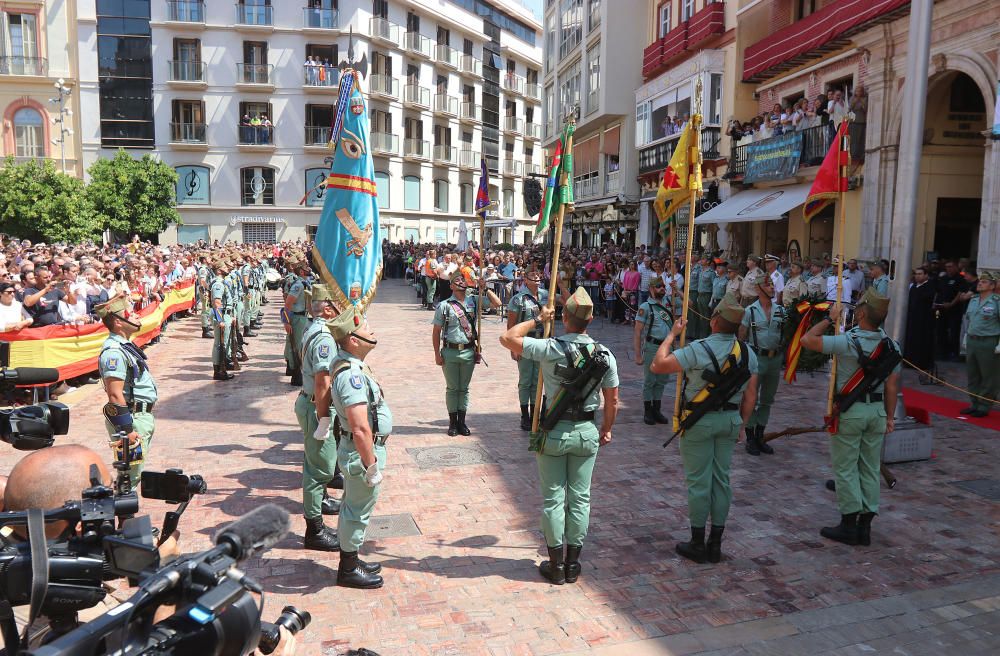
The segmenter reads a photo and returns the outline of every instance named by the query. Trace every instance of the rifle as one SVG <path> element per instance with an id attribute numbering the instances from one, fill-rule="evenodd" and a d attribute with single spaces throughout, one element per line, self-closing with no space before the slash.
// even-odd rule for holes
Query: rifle
<path id="1" fill-rule="evenodd" d="M 241 366 L 238 357 L 239 348 L 238 335 L 238 326 L 233 318 L 230 330 L 230 344 L 229 344 L 234 371 L 241 371 Z"/>
<path id="2" fill-rule="evenodd" d="M 778 431 L 765 434 L 762 441 L 766 443 L 783 436 L 790 436 L 813 433 L 827 432 L 829 426 L 825 426 L 797 427 L 793 427 Z M 896 478 L 885 464 L 881 462 L 880 467 L 880 472 L 888 487 L 892 489 L 896 486 L 897 482 Z"/>

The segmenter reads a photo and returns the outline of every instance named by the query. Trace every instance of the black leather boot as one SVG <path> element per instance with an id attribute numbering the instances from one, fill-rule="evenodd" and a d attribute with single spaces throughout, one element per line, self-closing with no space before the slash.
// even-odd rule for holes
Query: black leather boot
<path id="1" fill-rule="evenodd" d="M 565 564 L 565 579 L 567 583 L 574 583 L 577 581 L 582 569 L 579 559 L 583 546 L 567 545 L 566 549 Z"/>
<path id="2" fill-rule="evenodd" d="M 341 507 L 341 501 L 331 497 L 327 493 L 324 487 L 323 498 L 321 504 L 321 513 L 324 515 L 338 515 Z"/>
<path id="3" fill-rule="evenodd" d="M 543 561 L 539 566 L 539 570 L 543 577 L 547 579 L 552 583 L 556 585 L 563 585 L 566 581 L 566 576 L 563 546 L 561 545 L 555 547 L 547 547 L 549 560 Z"/>
<path id="4" fill-rule="evenodd" d="M 241 362 L 245 362 L 249 360 L 249 356 L 248 355 L 241 344 L 238 349 L 236 355 L 237 360 Z"/>
<path id="5" fill-rule="evenodd" d="M 214 372 L 213 379 L 220 381 L 230 380 L 235 376 L 226 370 L 224 366 L 213 365 Z"/>
<path id="6" fill-rule="evenodd" d="M 662 414 L 661 410 L 662 406 L 662 400 L 656 400 L 652 402 L 653 416 L 657 424 L 666 424 L 671 423 L 671 419 L 668 417 Z"/>
<path id="7" fill-rule="evenodd" d="M 745 430 L 746 439 L 745 448 L 747 453 L 754 456 L 760 456 L 761 451 L 758 445 L 756 427 L 746 427 Z"/>
<path id="8" fill-rule="evenodd" d="M 449 412 L 449 427 L 447 432 L 448 436 L 456 436 L 458 433 L 457 412 Z"/>
<path id="9" fill-rule="evenodd" d="M 677 543 L 675 550 L 679 555 L 700 564 L 706 563 L 707 558 L 707 554 L 705 542 L 705 527 L 691 527 L 691 541 L 687 542 Z"/>
<path id="10" fill-rule="evenodd" d="M 306 531 L 304 539 L 304 546 L 306 549 L 331 552 L 335 552 L 340 550 L 340 545 L 336 532 L 324 525 L 322 516 L 314 518 L 306 518 Z"/>
<path id="11" fill-rule="evenodd" d="M 646 425 L 655 425 L 656 421 L 653 414 L 653 401 L 644 401 L 644 411 L 643 420 Z"/>
<path id="12" fill-rule="evenodd" d="M 204 327 L 202 329 L 202 338 L 214 339 L 214 332 L 212 328 Z"/>
<path id="13" fill-rule="evenodd" d="M 249 338 L 256 337 L 257 333 L 252 332 L 251 327 L 252 326 L 247 325 L 244 329 L 243 333 L 244 337 Z"/>
<path id="14" fill-rule="evenodd" d="M 836 490 L 836 484 L 834 480 L 832 479 L 827 479 L 825 483 L 825 486 L 827 490 L 835 492 Z"/>
<path id="15" fill-rule="evenodd" d="M 290 365 L 286 362 L 286 367 L 285 371 L 284 376 L 291 376 L 293 375 L 293 371 Z"/>
<path id="16" fill-rule="evenodd" d="M 721 548 L 722 537 L 724 530 L 724 526 L 712 525 L 706 546 L 707 556 L 708 563 L 719 563 L 722 557 Z"/>
<path id="17" fill-rule="evenodd" d="M 471 431 L 467 425 L 465 421 L 466 417 L 466 411 L 461 410 L 457 412 L 457 427 L 458 433 L 464 436 L 468 436 L 471 435 Z"/>
<path id="18" fill-rule="evenodd" d="M 761 453 L 769 455 L 774 455 L 774 448 L 764 441 L 765 426 L 761 425 L 756 426 L 757 445 Z"/>
<path id="19" fill-rule="evenodd" d="M 531 431 L 531 425 L 532 421 L 531 416 L 529 409 L 529 405 L 520 405 L 521 412 L 521 416 L 520 425 L 521 430 L 527 431 Z"/>
<path id="20" fill-rule="evenodd" d="M 299 370 L 294 370 L 291 376 L 290 385 L 298 387 L 301 387 L 303 383 L 301 371 Z"/>
<path id="21" fill-rule="evenodd" d="M 846 544 L 854 546 L 858 544 L 858 517 L 859 513 L 852 513 L 848 514 L 844 514 L 839 525 L 834 527 L 823 527 L 820 532 L 821 536 Z"/>
<path id="22" fill-rule="evenodd" d="M 372 589 L 382 587 L 384 580 L 379 574 L 367 572 L 362 566 L 356 551 L 354 552 L 342 552 L 338 569 L 337 585 L 345 587 L 364 589 Z"/>
<path id="23" fill-rule="evenodd" d="M 364 561 L 359 558 L 358 562 L 360 566 L 363 571 L 369 574 L 379 574 L 382 570 L 381 564 L 377 563 L 371 563 Z"/>
<path id="24" fill-rule="evenodd" d="M 344 490 L 344 478 L 339 467 L 339 462 L 335 466 L 334 476 L 327 485 L 328 488 L 335 489 Z"/>
<path id="25" fill-rule="evenodd" d="M 875 513 L 867 512 L 869 513 L 860 513 L 858 517 L 858 529 L 857 533 L 858 537 L 857 541 L 858 545 L 865 546 L 870 546 L 871 542 L 871 526 Z"/>

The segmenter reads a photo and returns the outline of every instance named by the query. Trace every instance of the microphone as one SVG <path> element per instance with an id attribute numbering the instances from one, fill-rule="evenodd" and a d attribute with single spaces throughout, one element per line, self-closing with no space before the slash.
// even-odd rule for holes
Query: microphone
<path id="1" fill-rule="evenodd" d="M 20 368 L 2 368 L 2 382 L 13 383 L 23 385 L 36 385 L 54 383 L 59 380 L 59 371 L 54 368 L 18 367 Z"/>
<path id="2" fill-rule="evenodd" d="M 221 547 L 227 547 L 227 555 L 240 562 L 270 549 L 288 533 L 290 526 L 289 514 L 285 510 L 274 504 L 266 504 L 255 509 L 239 518 L 221 530 L 215 537 L 215 544 Z"/>

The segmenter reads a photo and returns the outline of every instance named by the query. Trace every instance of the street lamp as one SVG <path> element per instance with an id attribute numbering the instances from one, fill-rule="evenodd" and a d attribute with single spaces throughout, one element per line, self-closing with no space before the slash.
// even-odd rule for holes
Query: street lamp
<path id="1" fill-rule="evenodd" d="M 60 78 L 53 84 L 58 94 L 58 98 L 50 98 L 48 102 L 57 104 L 59 108 L 58 117 L 52 119 L 52 123 L 59 126 L 59 134 L 58 139 L 53 139 L 52 144 L 59 144 L 61 152 L 61 167 L 64 174 L 66 173 L 66 158 L 65 149 L 66 135 L 73 135 L 73 129 L 66 127 L 67 117 L 72 116 L 72 110 L 65 107 L 66 99 L 71 93 L 71 90 L 65 86 L 65 80 Z"/>

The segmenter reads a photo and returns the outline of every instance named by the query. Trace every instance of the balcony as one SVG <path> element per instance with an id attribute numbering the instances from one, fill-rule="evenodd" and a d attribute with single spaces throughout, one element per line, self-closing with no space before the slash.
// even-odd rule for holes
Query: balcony
<path id="1" fill-rule="evenodd" d="M 238 144 L 241 146 L 248 146 L 247 150 L 259 149 L 262 150 L 273 150 L 274 146 L 274 133 L 273 126 L 256 125 L 241 123 L 238 125 L 239 139 Z"/>
<path id="2" fill-rule="evenodd" d="M 304 144 L 308 147 L 315 147 L 317 146 L 325 148 L 329 147 L 329 140 L 331 129 L 329 126 L 307 126 L 305 128 L 305 137 Z"/>
<path id="3" fill-rule="evenodd" d="M 180 87 L 207 87 L 205 74 L 206 72 L 205 63 L 200 61 L 174 60 L 168 61 L 169 75 L 168 81 L 173 85 Z"/>
<path id="4" fill-rule="evenodd" d="M 432 45 L 431 40 L 427 37 L 422 35 L 417 32 L 406 32 L 404 35 L 403 45 L 404 49 L 413 54 L 429 59 L 432 57 Z"/>
<path id="5" fill-rule="evenodd" d="M 598 177 L 596 172 L 584 175 L 574 178 L 573 185 L 574 198 L 581 199 L 595 197 L 602 194 L 602 187 L 599 183 Z"/>
<path id="6" fill-rule="evenodd" d="M 265 64 L 253 64 L 239 63 L 237 66 L 237 87 L 244 87 L 249 89 L 262 90 L 274 90 L 273 80 L 272 82 L 273 65 Z"/>
<path id="7" fill-rule="evenodd" d="M 378 132 L 371 132 L 371 148 L 375 154 L 398 156 L 398 136 L 393 134 Z"/>
<path id="8" fill-rule="evenodd" d="M 393 77 L 381 74 L 375 74 L 370 77 L 369 93 L 374 97 L 380 97 L 393 100 L 398 99 L 399 93 L 399 83 L 397 79 Z"/>
<path id="9" fill-rule="evenodd" d="M 311 65 L 303 65 L 303 86 L 307 91 L 323 93 L 337 93 L 339 90 L 339 81 L 340 73 L 339 69 L 333 66 Z"/>
<path id="10" fill-rule="evenodd" d="M 450 46 L 443 44 L 438 44 L 435 49 L 435 59 L 437 63 L 455 69 L 459 68 L 460 53 Z"/>
<path id="11" fill-rule="evenodd" d="M 725 4 L 720 1 L 707 4 L 690 18 L 688 23 L 687 46 L 688 51 L 695 52 L 703 47 L 704 42 L 713 36 L 723 34 L 725 30 Z"/>
<path id="12" fill-rule="evenodd" d="M 462 102 L 460 108 L 459 119 L 461 122 L 474 123 L 481 123 L 481 106 L 471 102 Z"/>
<path id="13" fill-rule="evenodd" d="M 542 169 L 541 165 L 527 161 L 525 163 L 526 175 L 538 174 L 542 174 Z"/>
<path id="14" fill-rule="evenodd" d="M 187 0 L 167 1 L 167 21 L 171 22 L 189 24 L 197 24 L 203 28 L 205 23 L 205 9 L 204 2 L 200 1 Z"/>
<path id="15" fill-rule="evenodd" d="M 523 132 L 523 119 L 516 116 L 506 116 L 504 118 L 503 129 L 504 133 L 513 134 L 518 134 Z"/>
<path id="16" fill-rule="evenodd" d="M 506 176 L 521 177 L 523 174 L 523 165 L 521 161 L 510 159 L 504 159 L 502 163 L 502 167 L 501 169 L 502 175 Z"/>
<path id="17" fill-rule="evenodd" d="M 513 74 L 507 74 L 503 76 L 503 90 L 519 95 L 524 95 L 525 89 L 525 80 L 523 77 Z"/>
<path id="18" fill-rule="evenodd" d="M 385 19 L 378 17 L 371 17 L 369 24 L 369 36 L 375 40 L 398 47 L 400 42 L 400 36 L 401 30 L 400 26 Z"/>
<path id="19" fill-rule="evenodd" d="M 744 178 L 748 170 L 766 160 L 760 155 L 771 155 L 771 150 L 768 146 L 788 137 L 788 134 L 740 145 L 733 146 L 726 176 L 730 178 Z M 833 136 L 828 127 L 821 125 L 793 133 L 801 136 L 799 167 L 817 166 L 821 164 L 831 145 Z M 850 152 L 852 163 L 862 163 L 865 157 L 866 123 L 850 123 L 849 128 Z M 641 170 L 642 153 L 640 150 L 640 172 Z M 781 178 L 768 177 L 768 181 Z"/>
<path id="20" fill-rule="evenodd" d="M 449 165 L 453 166 L 457 164 L 458 154 L 457 148 L 446 145 L 435 145 L 433 148 L 433 160 L 434 164 L 443 165 Z"/>
<path id="21" fill-rule="evenodd" d="M 413 84 L 409 84 L 404 86 L 402 102 L 404 106 L 418 108 L 428 109 L 430 106 L 430 91 L 428 88 Z"/>
<path id="22" fill-rule="evenodd" d="M 482 61 L 471 55 L 461 55 L 459 62 L 459 70 L 461 74 L 478 77 L 482 77 Z"/>
<path id="23" fill-rule="evenodd" d="M 620 171 L 617 170 L 608 172 L 605 177 L 604 191 L 605 195 L 617 195 L 621 189 L 619 177 Z"/>
<path id="24" fill-rule="evenodd" d="M 236 25 L 238 29 L 248 29 L 252 31 L 273 31 L 273 8 L 268 5 L 253 5 L 237 4 L 235 8 L 236 10 Z"/>
<path id="25" fill-rule="evenodd" d="M 655 172 L 660 173 L 666 168 L 674 152 L 680 134 L 678 133 L 656 143 L 641 148 L 639 152 L 639 175 Z M 702 156 L 704 160 L 720 159 L 719 147 L 721 128 L 716 126 L 703 126 L 701 133 L 701 142 Z"/>
<path id="26" fill-rule="evenodd" d="M 196 144 L 207 145 L 206 132 L 206 123 L 194 123 L 172 122 L 170 124 L 171 135 L 170 140 L 171 144 Z"/>
<path id="27" fill-rule="evenodd" d="M 481 156 L 480 152 L 476 151 L 463 149 L 459 151 L 459 167 L 465 169 L 471 169 L 476 170 L 480 169 Z"/>
<path id="28" fill-rule="evenodd" d="M 539 101 L 540 103 L 541 97 L 541 87 L 539 84 L 531 82 L 527 82 L 525 86 L 525 97 L 532 100 Z"/>
<path id="29" fill-rule="evenodd" d="M 12 56 L 0 56 L 0 75 L 36 76 L 46 77 L 48 72 L 48 64 L 46 58 L 36 57 Z"/>
<path id="30" fill-rule="evenodd" d="M 676 26 L 663 37 L 644 49 L 642 75 L 647 80 L 659 74 L 668 68 L 675 58 L 684 53 L 687 49 L 689 21 Z"/>
<path id="31" fill-rule="evenodd" d="M 458 97 L 442 94 L 436 94 L 434 97 L 433 111 L 434 115 L 439 116 L 453 117 L 458 115 L 459 107 Z"/>
<path id="32" fill-rule="evenodd" d="M 303 10 L 303 28 L 306 30 L 335 30 L 339 29 L 339 13 L 337 9 L 312 7 L 305 7 Z"/>
<path id="33" fill-rule="evenodd" d="M 526 139 L 538 141 L 541 137 L 541 127 L 539 124 L 530 122 L 525 124 L 524 135 L 525 140 Z"/>
<path id="34" fill-rule="evenodd" d="M 404 141 L 403 157 L 411 160 L 426 160 L 430 159 L 430 149 L 429 142 L 423 140 L 411 138 L 406 138 Z"/>
<path id="35" fill-rule="evenodd" d="M 854 0 L 835 0 L 806 17 L 770 34 L 744 50 L 743 82 L 760 82 L 780 72 L 799 66 L 824 54 L 841 48 L 850 43 L 848 37 L 875 24 L 886 22 L 908 13 L 910 0 L 869 0 L 865 2 Z"/>

